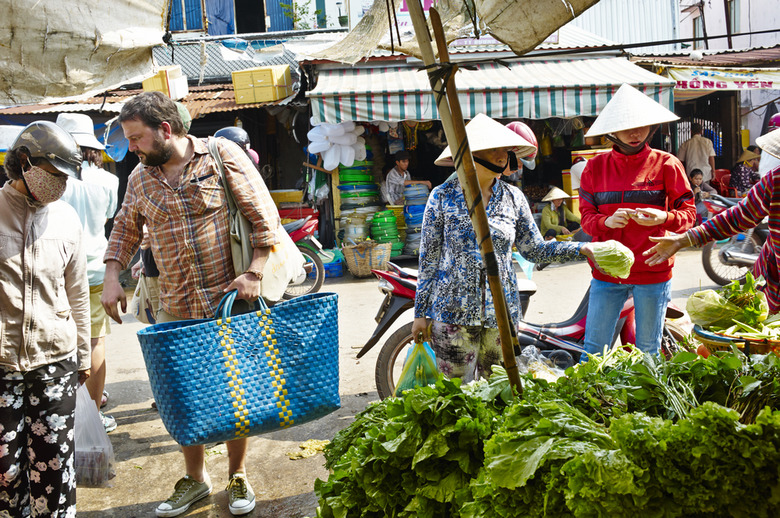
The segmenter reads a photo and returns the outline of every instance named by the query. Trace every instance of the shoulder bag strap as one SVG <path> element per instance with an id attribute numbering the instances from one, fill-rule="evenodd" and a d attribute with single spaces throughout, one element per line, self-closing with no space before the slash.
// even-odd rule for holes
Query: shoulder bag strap
<path id="1" fill-rule="evenodd" d="M 215 138 L 209 136 L 208 143 L 208 149 L 211 156 L 215 162 L 219 170 L 228 206 L 229 212 L 231 217 L 235 216 L 238 210 L 236 202 L 227 180 L 223 161 Z"/>

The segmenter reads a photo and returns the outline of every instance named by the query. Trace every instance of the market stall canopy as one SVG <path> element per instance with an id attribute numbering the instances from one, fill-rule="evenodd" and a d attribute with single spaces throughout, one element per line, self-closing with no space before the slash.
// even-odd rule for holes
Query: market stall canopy
<path id="1" fill-rule="evenodd" d="M 441 18 L 447 42 L 472 36 L 475 17 L 480 31 L 489 34 L 510 47 L 516 54 L 521 55 L 533 49 L 559 28 L 599 1 L 597 0 L 549 0 L 539 1 L 495 0 L 440 0 L 435 6 Z M 399 9 L 405 9 L 405 2 L 390 4 L 384 0 L 374 0 L 372 7 L 344 39 L 312 57 L 353 64 L 365 58 L 378 48 L 390 49 L 422 59 L 418 43 L 413 33 L 398 34 L 402 40 L 391 39 L 391 33 L 396 34 L 396 28 L 390 29 L 389 5 L 397 5 Z M 433 3 L 427 0 L 423 5 L 427 8 Z"/>
<path id="2" fill-rule="evenodd" d="M 43 0 L 30 5 L 6 2 L 0 22 L 0 61 L 3 65 L 3 71 L 0 75 L 0 105 L 13 105 L 60 101 L 80 96 L 87 96 L 129 83 L 139 82 L 152 73 L 152 46 L 162 44 L 167 1 L 163 0 L 135 0 L 128 2 L 97 0 L 81 0 L 77 2 Z"/>
<path id="3" fill-rule="evenodd" d="M 595 58 L 552 61 L 526 61 L 506 64 L 484 63 L 469 69 L 461 67 L 456 78 L 464 118 L 470 119 L 480 112 L 494 118 L 503 119 L 596 116 L 623 83 L 630 84 L 672 110 L 674 81 L 649 72 L 623 58 Z M 388 68 L 358 67 L 320 70 L 317 87 L 308 92 L 315 122 L 339 123 L 346 121 L 395 121 L 440 119 L 426 72 L 412 66 Z"/>
<path id="4" fill-rule="evenodd" d="M 732 68 L 696 67 L 669 67 L 662 70 L 664 75 L 676 81 L 675 90 L 675 101 L 682 101 L 706 95 L 717 91 L 738 90 L 780 90 L 780 69 L 776 68 L 741 69 Z"/>

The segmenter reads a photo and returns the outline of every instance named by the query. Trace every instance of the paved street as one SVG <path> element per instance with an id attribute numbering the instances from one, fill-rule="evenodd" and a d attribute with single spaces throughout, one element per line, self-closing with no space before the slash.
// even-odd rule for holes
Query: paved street
<path id="1" fill-rule="evenodd" d="M 382 299 L 375 279 L 356 279 L 346 272 L 343 278 L 327 279 L 323 291 L 333 291 L 339 294 L 341 377 L 342 409 L 315 422 L 251 439 L 247 461 L 250 479 L 258 498 L 257 509 L 249 516 L 296 518 L 315 515 L 316 499 L 313 490 L 314 479 L 327 477 L 322 455 L 302 460 L 289 460 L 287 453 L 298 449 L 298 445 L 308 439 L 331 439 L 336 431 L 348 425 L 354 415 L 377 397 L 374 385 L 374 365 L 380 344 L 360 361 L 355 361 L 355 353 L 370 335 L 374 326 L 373 318 Z M 116 475 L 109 488 L 78 488 L 79 517 L 118 517 L 153 516 L 156 505 L 169 496 L 175 482 L 183 473 L 182 459 L 177 445 L 168 435 L 156 411 L 150 408 L 152 397 L 141 352 L 134 333 L 143 326 L 127 315 L 124 324 L 113 326 L 107 342 L 108 373 L 107 386 L 111 399 L 106 411 L 115 417 L 119 426 L 110 436 L 116 455 Z M 590 275 L 587 265 L 581 262 L 560 266 L 551 266 L 532 275 L 540 290 L 532 300 L 527 317 L 531 322 L 548 322 L 565 319 L 577 307 L 589 283 Z M 229 517 L 225 488 L 227 481 L 227 456 L 224 444 L 207 448 L 207 465 L 214 487 L 212 496 L 201 501 L 186 516 L 201 517 Z M 714 286 L 702 269 L 699 250 L 687 250 L 679 254 L 673 282 L 673 302 L 684 308 L 687 296 L 700 289 Z M 411 320 L 411 314 L 401 324 Z"/>

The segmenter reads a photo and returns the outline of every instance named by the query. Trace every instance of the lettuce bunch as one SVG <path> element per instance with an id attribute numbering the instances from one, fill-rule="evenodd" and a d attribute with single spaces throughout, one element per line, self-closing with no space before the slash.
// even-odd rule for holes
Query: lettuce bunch
<path id="1" fill-rule="evenodd" d="M 612 240 L 609 241 L 592 243 L 592 248 L 596 264 L 606 273 L 612 276 L 625 279 L 629 276 L 634 260 L 634 254 L 630 249 L 618 241 Z"/>

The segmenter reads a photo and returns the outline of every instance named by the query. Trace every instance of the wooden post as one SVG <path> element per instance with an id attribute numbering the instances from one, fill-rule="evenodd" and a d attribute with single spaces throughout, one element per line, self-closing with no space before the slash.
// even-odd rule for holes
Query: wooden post
<path id="1" fill-rule="evenodd" d="M 502 285 L 499 277 L 498 264 L 489 230 L 487 217 L 467 137 L 454 79 L 455 67 L 445 83 L 441 80 L 436 68 L 429 68 L 428 73 L 435 99 L 459 178 L 485 266 L 492 295 L 500 337 L 504 364 L 512 387 L 521 395 L 522 392 L 514 349 L 517 342 L 516 330 L 512 324 Z M 420 0 L 408 0 L 407 4 L 419 46 L 426 66 L 435 64 L 432 42 Z M 449 59 L 440 19 L 435 9 L 431 8 L 429 12 L 436 37 L 440 61 L 445 64 Z"/>

